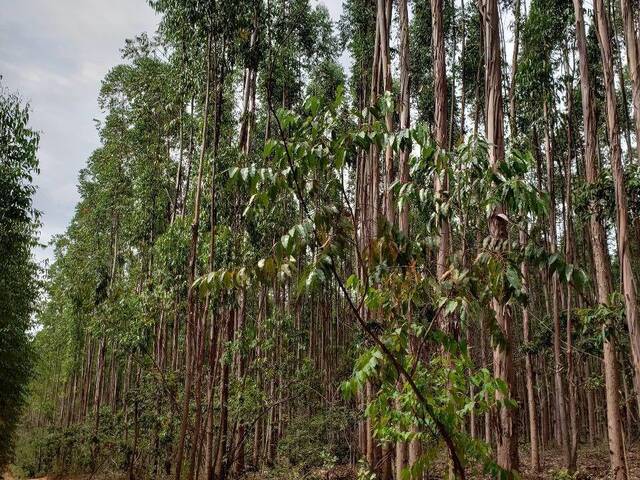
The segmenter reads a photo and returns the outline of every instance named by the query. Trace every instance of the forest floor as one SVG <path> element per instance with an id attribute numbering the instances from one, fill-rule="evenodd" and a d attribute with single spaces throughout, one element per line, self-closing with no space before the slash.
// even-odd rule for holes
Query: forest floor
<path id="1" fill-rule="evenodd" d="M 562 452 L 555 448 L 549 448 L 541 452 L 541 472 L 534 472 L 530 469 L 529 460 L 529 451 L 528 446 L 521 448 L 520 452 L 522 480 L 607 480 L 612 478 L 609 471 L 609 453 L 606 444 L 593 447 L 581 446 L 578 452 L 578 470 L 573 477 L 563 476 L 559 473 L 562 469 Z M 351 467 L 342 466 L 332 470 L 318 470 L 303 478 L 329 480 L 356 480 L 355 470 Z M 640 443 L 637 442 L 629 446 L 627 454 L 628 480 L 640 480 Z M 426 477 L 429 480 L 436 480 L 444 478 L 443 474 L 446 468 L 446 461 L 444 457 Z M 276 480 L 272 476 L 256 475 L 250 480 Z M 468 476 L 475 480 L 488 480 L 480 476 Z M 278 477 L 278 480 L 289 480 L 289 477 Z"/>
<path id="2" fill-rule="evenodd" d="M 528 463 L 529 455 L 528 448 L 522 448 L 520 454 L 522 465 L 522 480 L 553 480 L 557 479 L 594 480 L 609 480 L 609 454 L 605 444 L 594 447 L 581 446 L 578 453 L 578 471 L 575 477 L 567 477 L 558 476 L 557 472 L 561 470 L 562 454 L 558 449 L 547 449 L 541 453 L 542 472 L 538 473 L 531 472 Z M 245 480 L 292 480 L 296 478 L 302 478 L 310 480 L 356 480 L 355 468 L 345 465 L 335 467 L 331 469 L 317 469 L 301 477 L 284 474 L 279 476 L 267 473 L 255 473 L 247 475 Z M 640 480 L 640 443 L 636 442 L 628 447 L 627 462 L 629 470 L 628 480 Z M 127 477 L 111 474 L 107 475 L 96 475 L 48 476 L 29 480 L 123 480 Z M 444 465 L 444 462 L 429 475 L 429 480 L 436 480 L 440 478 Z M 14 476 L 9 472 L 5 472 L 2 480 L 23 480 L 19 477 Z M 479 480 L 481 477 L 472 477 Z"/>
<path id="3" fill-rule="evenodd" d="M 605 480 L 609 478 L 609 454 L 607 446 L 603 444 L 595 447 L 582 446 L 578 451 L 578 474 L 575 480 Z M 526 451 L 521 450 L 522 474 L 523 480 L 554 480 L 554 473 L 559 471 L 563 462 L 561 450 L 557 449 L 548 449 L 541 453 L 542 473 L 533 473 L 529 468 L 529 452 L 528 447 Z M 629 446 L 627 454 L 627 462 L 629 471 L 628 480 L 640 480 L 640 443 L 637 442 Z"/>

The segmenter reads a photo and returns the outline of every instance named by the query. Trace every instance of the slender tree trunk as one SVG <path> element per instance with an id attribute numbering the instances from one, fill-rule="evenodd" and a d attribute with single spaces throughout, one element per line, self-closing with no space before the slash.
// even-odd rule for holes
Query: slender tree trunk
<path id="1" fill-rule="evenodd" d="M 393 87 L 391 73 L 390 38 L 390 24 L 392 8 L 392 0 L 377 0 L 377 21 L 379 33 L 379 70 L 381 74 L 382 88 L 385 93 L 391 93 Z M 386 220 L 392 225 L 394 224 L 396 215 L 391 186 L 394 181 L 395 175 L 393 159 L 393 150 L 391 145 L 388 145 L 385 150 L 385 176 L 384 205 Z M 385 113 L 385 121 L 387 132 L 393 132 L 393 112 L 389 111 Z"/>
<path id="2" fill-rule="evenodd" d="M 609 28 L 609 21 L 602 0 L 596 0 L 594 8 L 596 12 L 598 38 L 602 60 L 606 101 L 606 115 L 610 153 L 610 159 L 615 193 L 618 254 L 620 265 L 621 280 L 625 306 L 625 310 L 636 378 L 636 386 L 640 385 L 640 319 L 638 315 L 637 293 L 631 257 L 629 236 L 627 196 L 623 169 L 616 95 L 614 81 L 613 60 Z"/>
<path id="3" fill-rule="evenodd" d="M 640 46 L 633 16 L 633 8 L 630 0 L 620 0 L 621 8 L 621 12 L 628 63 L 629 73 L 631 79 L 633 115 L 634 115 L 636 136 L 637 160 L 640 164 Z M 635 365 L 636 371 L 636 376 L 640 375 L 639 367 Z M 636 395 L 640 395 L 639 391 Z"/>
<path id="4" fill-rule="evenodd" d="M 208 139 L 207 140 L 209 109 L 209 101 L 211 74 L 210 56 L 211 52 L 211 33 L 207 38 L 206 56 L 206 67 L 205 96 L 203 112 L 202 142 L 201 147 L 196 188 L 193 220 L 191 226 L 191 239 L 188 275 L 188 293 L 187 302 L 188 314 L 185 338 L 186 347 L 185 376 L 185 384 L 181 425 L 175 457 L 175 480 L 180 480 L 186 434 L 189 421 L 189 411 L 190 397 L 193 378 L 193 358 L 195 354 L 195 345 L 194 330 L 197 319 L 196 294 L 193 287 L 196 272 L 197 256 L 197 246 L 198 242 L 201 193 L 203 172 Z"/>
<path id="5" fill-rule="evenodd" d="M 563 372 L 564 368 L 562 360 L 560 317 L 559 281 L 557 273 L 553 273 L 551 280 L 551 313 L 553 321 L 554 334 L 553 339 L 554 365 L 555 395 L 556 412 L 558 416 L 557 426 L 564 460 L 564 464 L 567 468 L 570 464 L 569 435 L 565 400 Z M 555 254 L 557 250 L 556 215 L 555 183 L 553 151 L 551 136 L 551 128 L 549 124 L 548 104 L 545 98 L 543 105 L 545 125 L 545 149 L 547 168 L 547 189 L 550 199 L 549 228 L 549 241 L 551 254 Z"/>
<path id="6" fill-rule="evenodd" d="M 102 401 L 102 395 L 104 379 L 106 348 L 106 342 L 104 336 L 100 339 L 96 371 L 96 378 L 94 394 L 94 399 L 93 406 L 94 408 L 95 432 L 97 436 L 100 422 L 99 414 Z"/>
<path id="7" fill-rule="evenodd" d="M 220 393 L 220 413 L 219 432 L 217 452 L 217 458 L 215 467 L 214 478 L 218 480 L 225 480 L 228 469 L 227 447 L 229 435 L 228 418 L 229 375 L 230 371 L 230 366 L 228 362 L 224 361 L 222 368 L 220 384 L 221 384 Z M 234 336 L 235 310 L 227 311 L 227 321 L 225 331 L 225 343 L 228 347 L 233 340 Z"/>
<path id="8" fill-rule="evenodd" d="M 566 94 L 567 104 L 567 153 L 564 171 L 565 185 L 565 213 L 564 217 L 565 235 L 565 255 L 568 263 L 574 264 L 574 234 L 572 204 L 572 167 L 574 150 L 573 145 L 573 88 L 572 73 L 569 69 L 568 55 L 565 48 L 563 53 L 567 82 Z M 567 320 L 566 329 L 566 352 L 567 374 L 569 393 L 569 449 L 570 453 L 568 469 L 572 472 L 576 471 L 578 434 L 577 417 L 577 394 L 574 361 L 572 315 L 572 297 L 573 293 L 571 284 L 567 282 L 566 293 L 566 316 Z"/>
<path id="9" fill-rule="evenodd" d="M 587 410 L 588 432 L 589 444 L 592 448 L 595 444 L 595 438 L 596 434 L 597 426 L 595 411 L 595 400 L 594 396 L 593 387 L 589 386 L 586 393 L 587 399 Z M 585 380 L 589 380 L 591 373 L 588 358 L 585 362 Z"/>
<path id="10" fill-rule="evenodd" d="M 521 0 L 515 0 L 514 7 L 514 34 L 512 60 L 512 68 L 511 81 L 509 91 L 509 116 L 510 130 L 513 144 L 515 141 L 518 134 L 517 130 L 516 109 L 516 84 L 518 68 L 519 41 L 520 35 Z"/>
<path id="11" fill-rule="evenodd" d="M 619 407 L 619 374 L 616 359 L 615 337 L 605 334 L 604 351 L 604 363 L 608 438 L 612 472 L 616 480 L 626 480 L 623 456 L 621 426 Z M 574 0 L 578 49 L 580 58 L 580 70 L 585 148 L 585 175 L 588 183 L 595 183 L 597 179 L 597 140 L 592 90 L 590 79 L 582 5 L 580 0 Z M 590 218 L 590 224 L 598 299 L 598 303 L 606 305 L 609 301 L 609 295 L 612 291 L 610 265 L 606 245 L 606 235 L 594 211 Z M 596 0 L 595 6 L 597 11 L 598 37 L 608 39 L 608 26 L 604 13 L 602 0 Z M 603 57 L 603 65 L 606 69 L 606 62 Z M 609 77 L 613 76 L 609 70 Z M 605 47 L 604 58 L 607 52 Z"/>
<path id="12" fill-rule="evenodd" d="M 400 129 L 404 131 L 410 127 L 410 77 L 409 20 L 407 0 L 400 0 L 398 5 L 400 21 Z M 406 146 L 400 150 L 399 163 L 399 172 L 400 182 L 404 185 L 410 181 L 409 174 L 409 159 L 410 149 Z M 400 212 L 399 227 L 400 231 L 407 235 L 409 231 L 409 203 L 405 201 Z"/>
<path id="13" fill-rule="evenodd" d="M 443 4 L 443 0 L 431 0 L 432 28 L 432 43 L 434 78 L 434 90 L 435 110 L 434 114 L 435 124 L 435 139 L 438 150 L 438 155 L 444 156 L 448 143 L 447 96 L 446 62 L 445 55 Z M 438 278 L 442 277 L 447 270 L 447 259 L 449 254 L 450 232 L 448 220 L 442 216 L 439 220 L 439 245 L 437 263 L 437 274 Z M 436 201 L 445 201 L 448 194 L 448 178 L 446 172 L 441 174 L 437 172 L 434 178 L 434 185 Z"/>
<path id="14" fill-rule="evenodd" d="M 612 163 L 617 209 L 618 245 L 618 253 L 620 258 L 623 294 L 624 294 L 626 316 L 629 333 L 629 340 L 633 356 L 634 378 L 636 401 L 640 413 L 640 317 L 638 312 L 637 289 L 632 266 L 629 236 L 627 197 L 624 185 L 624 172 L 621 157 L 615 158 L 612 151 Z M 637 161 L 640 165 L 640 47 L 633 16 L 630 0 L 621 0 L 621 11 L 629 69 L 632 87 L 632 102 L 634 113 L 636 135 Z M 608 122 L 614 120 L 608 118 Z"/>
<path id="15" fill-rule="evenodd" d="M 496 170 L 504 160 L 504 118 L 502 94 L 502 67 L 499 26 L 499 12 L 497 0 L 482 0 L 484 23 L 485 57 L 486 61 L 485 88 L 486 122 L 486 136 L 489 147 L 489 159 L 491 167 Z M 497 342 L 493 348 L 494 376 L 505 382 L 509 389 L 509 396 L 515 392 L 512 357 L 513 326 L 512 313 L 509 306 L 495 298 L 493 304 L 497 326 L 506 342 Z M 496 430 L 497 462 L 500 467 L 510 472 L 518 470 L 517 430 L 514 409 L 503 403 L 498 409 L 497 426 Z M 489 220 L 489 233 L 495 245 L 505 245 L 508 240 L 507 222 L 505 209 L 499 204 L 491 213 Z M 504 400 L 502 393 L 496 393 L 497 400 Z"/>
<path id="16" fill-rule="evenodd" d="M 523 342 L 526 350 L 525 359 L 525 368 L 529 430 L 530 444 L 530 454 L 531 468 L 535 473 L 541 470 L 539 450 L 538 427 L 537 428 L 536 414 L 537 410 L 536 405 L 534 387 L 534 376 L 532 362 L 532 354 L 529 349 L 530 343 L 530 329 L 529 325 L 530 321 L 529 309 L 527 305 L 523 309 Z M 523 286 L 528 291 L 528 283 L 529 279 L 527 262 L 523 261 L 521 265 L 521 272 L 523 280 Z M 520 236 L 520 241 L 522 245 L 526 245 L 527 239 L 527 232 L 521 229 Z"/>

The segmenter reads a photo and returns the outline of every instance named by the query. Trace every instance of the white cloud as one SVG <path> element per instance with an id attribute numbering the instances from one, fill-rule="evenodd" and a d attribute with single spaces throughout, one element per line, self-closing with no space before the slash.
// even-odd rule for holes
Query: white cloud
<path id="1" fill-rule="evenodd" d="M 96 101 L 102 77 L 120 61 L 120 49 L 124 44 L 124 40 L 144 31 L 154 32 L 159 19 L 144 0 L 0 0 L 3 4 L 0 19 L 0 74 L 6 87 L 19 93 L 32 107 L 31 123 L 41 134 L 39 157 L 41 173 L 37 180 L 39 189 L 35 199 L 35 206 L 43 212 L 42 242 L 47 243 L 54 234 L 63 233 L 73 214 L 78 198 L 76 187 L 78 172 L 84 165 L 91 152 L 99 143 L 92 119 L 101 117 Z M 35 254 L 41 260 L 50 256 L 52 252 L 48 249 Z"/>
<path id="2" fill-rule="evenodd" d="M 342 0 L 316 0 L 316 3 L 326 6 L 331 16 L 333 21 L 338 21 L 342 11 Z"/>

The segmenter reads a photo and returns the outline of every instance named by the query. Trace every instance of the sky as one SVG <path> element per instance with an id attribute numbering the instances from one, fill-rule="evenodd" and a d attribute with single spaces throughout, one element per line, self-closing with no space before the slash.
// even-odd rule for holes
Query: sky
<path id="1" fill-rule="evenodd" d="M 153 33 L 160 19 L 145 0 L 0 0 L 0 74 L 3 86 L 10 91 L 18 93 L 31 107 L 31 126 L 41 134 L 39 151 L 40 173 L 36 180 L 38 188 L 35 198 L 35 207 L 42 212 L 41 243 L 47 244 L 55 234 L 63 234 L 72 217 L 79 198 L 76 186 L 79 172 L 92 151 L 100 145 L 94 121 L 103 117 L 96 102 L 102 79 L 109 70 L 121 61 L 120 52 L 125 40 L 143 32 Z M 328 9 L 334 20 L 338 20 L 341 10 L 341 0 L 320 0 Z M 37 261 L 52 260 L 52 249 L 48 247 L 34 251 Z"/>

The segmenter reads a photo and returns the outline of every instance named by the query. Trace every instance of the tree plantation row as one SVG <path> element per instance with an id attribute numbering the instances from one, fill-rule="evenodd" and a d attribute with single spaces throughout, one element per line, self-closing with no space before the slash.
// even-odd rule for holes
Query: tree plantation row
<path id="1" fill-rule="evenodd" d="M 604 478 L 632 480 L 640 474 L 633 461 L 640 451 L 640 324 L 637 283 L 640 266 L 640 15 L 635 0 L 503 0 L 343 0 L 340 21 L 333 23 L 326 7 L 309 0 L 149 0 L 161 20 L 157 32 L 125 41 L 121 62 L 104 77 L 98 99 L 105 118 L 98 124 L 100 143 L 78 175 L 79 202 L 65 234 L 55 237 L 53 262 L 39 270 L 28 253 L 35 244 L 39 215 L 32 206 L 38 134 L 29 128 L 28 107 L 3 89 L 1 103 L 0 235 L 3 261 L 0 270 L 0 392 L 0 461 L 29 477 L 56 473 L 117 474 L 130 479 L 428 479 Z M 607 458 L 600 477 L 588 476 L 589 453 L 600 449 Z M 544 461 L 548 451 L 557 452 L 557 462 Z"/>

